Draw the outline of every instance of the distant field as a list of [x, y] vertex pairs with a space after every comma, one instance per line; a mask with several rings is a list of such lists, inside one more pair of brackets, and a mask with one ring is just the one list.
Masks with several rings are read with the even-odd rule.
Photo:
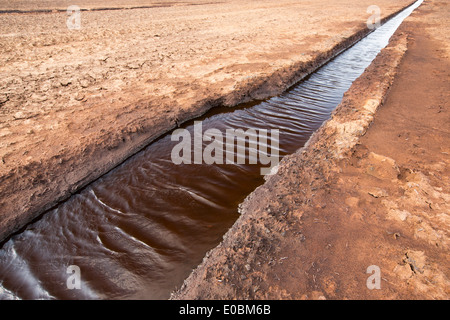
[[8, 1], [2, 0], [0, 3], [0, 11], [36, 11], [59, 10], [64, 10], [71, 5], [76, 5], [83, 9], [119, 8], [148, 7], [168, 6], [185, 5], [212, 3], [219, 3], [224, 1], [214, 0], [200, 0], [190, 1], [170, 0], [172, 1], [164, 0], [157, 1], [145, 0], [115, 0], [111, 1], [103, 0], [64, 0], [52, 1], [38, 0], [36, 1], [32, 0]]

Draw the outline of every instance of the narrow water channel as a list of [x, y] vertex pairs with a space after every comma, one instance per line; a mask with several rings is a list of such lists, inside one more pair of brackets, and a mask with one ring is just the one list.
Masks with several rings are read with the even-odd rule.
[[[166, 299], [200, 262], [207, 251], [217, 245], [238, 216], [238, 206], [248, 194], [264, 182], [259, 165], [239, 164], [186, 164], [176, 165], [172, 162], [171, 153], [178, 141], [172, 141], [170, 132], [118, 167], [31, 224], [22, 232], [11, 237], [0, 249], [0, 299]], [[415, 5], [406, 9], [282, 95], [267, 100], [244, 105], [234, 109], [217, 108], [201, 118], [203, 131], [214, 128], [224, 132], [228, 129], [279, 129], [279, 153], [281, 157], [294, 152], [305, 144], [311, 135], [331, 114], [355, 79], [360, 76], [382, 48], [386, 46], [390, 37], [400, 24], [422, 1], [418, 1]], [[73, 265], [79, 268], [80, 289], [68, 289], [67, 281], [73, 274], [68, 272], [68, 267]], [[192, 122], [182, 126], [193, 134], [194, 126]]]

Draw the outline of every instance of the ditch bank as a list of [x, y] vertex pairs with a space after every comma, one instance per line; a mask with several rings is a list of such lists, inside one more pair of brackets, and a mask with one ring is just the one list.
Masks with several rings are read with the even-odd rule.
[[[445, 19], [445, 3], [426, 1], [400, 28], [362, 76], [355, 81], [331, 117], [311, 138], [305, 147], [282, 160], [277, 174], [268, 178], [266, 183], [250, 194], [241, 206], [241, 216], [224, 237], [220, 245], [208, 252], [203, 261], [185, 281], [183, 286], [172, 294], [172, 299], [448, 299], [449, 291], [447, 252], [448, 244], [448, 170], [443, 169], [449, 164], [444, 155], [448, 153], [448, 132], [442, 132], [439, 128], [444, 125], [449, 112], [442, 114], [442, 108], [429, 117], [430, 109], [438, 108], [441, 95], [448, 91], [444, 76], [436, 76], [440, 70], [448, 70], [448, 56], [442, 48], [440, 25]], [[381, 105], [383, 113], [381, 134], [371, 127]], [[421, 148], [426, 148], [427, 156], [417, 155], [417, 140], [410, 143], [408, 137], [424, 137]], [[411, 122], [403, 120], [413, 111], [418, 119], [415, 128], [411, 128]], [[374, 266], [380, 270], [379, 283], [371, 282]], [[391, 140], [379, 141], [379, 135], [392, 130]], [[415, 95], [413, 91], [430, 87], [428, 94]], [[393, 143], [396, 149], [384, 147], [384, 153], [380, 153], [380, 147]], [[420, 89], [410, 85], [420, 83]], [[405, 142], [405, 130], [409, 131]], [[404, 94], [413, 96], [408, 100]]]

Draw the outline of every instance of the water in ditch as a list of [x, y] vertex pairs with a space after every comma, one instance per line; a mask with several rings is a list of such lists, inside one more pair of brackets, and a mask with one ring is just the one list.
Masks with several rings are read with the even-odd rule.
[[[118, 167], [31, 224], [22, 232], [11, 237], [0, 249], [0, 299], [166, 299], [200, 262], [207, 251], [217, 245], [238, 216], [238, 206], [248, 194], [264, 182], [259, 165], [241, 164], [174, 164], [171, 157], [172, 150], [180, 142], [172, 141], [170, 132]], [[311, 135], [331, 114], [355, 79], [360, 76], [382, 48], [386, 46], [390, 37], [400, 24], [420, 3], [420, 1], [393, 18], [282, 95], [264, 101], [244, 105], [234, 109], [218, 108], [201, 118], [203, 130], [216, 129], [225, 134], [227, 129], [279, 129], [279, 156], [293, 153], [304, 145]], [[194, 122], [182, 126], [194, 136]], [[73, 288], [79, 278], [80, 287]], [[212, 143], [204, 141], [203, 148]]]

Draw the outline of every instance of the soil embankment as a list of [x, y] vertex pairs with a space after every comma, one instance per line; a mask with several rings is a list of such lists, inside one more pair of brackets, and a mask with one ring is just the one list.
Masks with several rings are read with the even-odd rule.
[[[173, 299], [449, 299], [450, 294], [448, 244], [450, 189], [449, 155], [450, 151], [449, 112], [449, 57], [448, 20], [449, 4], [444, 1], [426, 1], [403, 24], [366, 72], [354, 83], [333, 115], [310, 140], [307, 146], [282, 161], [278, 172], [248, 197], [242, 206], [242, 215], [226, 235], [220, 245], [209, 252], [200, 266], [194, 270], [181, 289], [173, 294]], [[374, 270], [379, 270], [379, 285], [373, 281]]]
[[[163, 133], [217, 105], [233, 106], [239, 103], [278, 94], [366, 33], [367, 9], [371, 4], [379, 5], [383, 19], [414, 1], [408, 0], [392, 1], [301, 1], [239, 1], [203, 2], [195, 6], [188, 2], [157, 2], [167, 5], [131, 10], [112, 10], [88, 11], [83, 9], [102, 8], [102, 0], [91, 5], [81, 2], [81, 30], [69, 30], [66, 25], [67, 13], [58, 11], [63, 4], [56, 2], [54, 13], [0, 13], [0, 50], [3, 62], [0, 71], [0, 240], [111, 169]], [[0, 11], [17, 10], [26, 12], [25, 2], [14, 2], [16, 7], [12, 8], [9, 2], [0, 2]], [[32, 10], [46, 10], [50, 8], [47, 2], [34, 1]], [[129, 6], [145, 6], [144, 1], [130, 1]], [[156, 3], [148, 0], [150, 6]]]

